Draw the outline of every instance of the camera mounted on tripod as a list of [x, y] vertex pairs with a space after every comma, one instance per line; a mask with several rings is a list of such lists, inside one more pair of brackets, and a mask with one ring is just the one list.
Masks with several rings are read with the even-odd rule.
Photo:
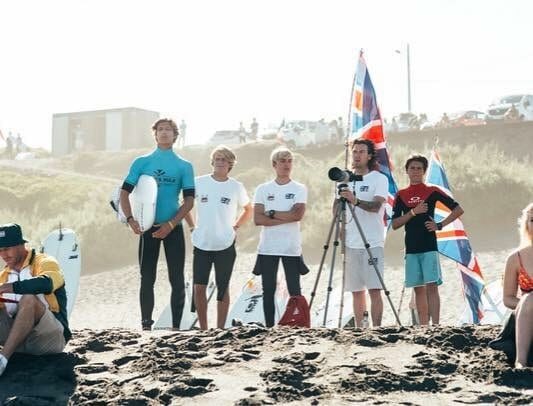
[[336, 182], [346, 182], [363, 181], [363, 175], [357, 175], [351, 171], [347, 169], [343, 170], [337, 167], [333, 167], [329, 169], [328, 174], [329, 179]]

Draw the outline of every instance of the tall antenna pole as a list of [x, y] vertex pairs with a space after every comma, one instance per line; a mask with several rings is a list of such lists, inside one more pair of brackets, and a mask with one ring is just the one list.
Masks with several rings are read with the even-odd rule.
[[412, 112], [411, 93], [411, 79], [410, 58], [410, 47], [408, 42], [407, 45], [406, 49], [407, 67], [407, 83], [408, 103], [408, 112], [410, 113]]

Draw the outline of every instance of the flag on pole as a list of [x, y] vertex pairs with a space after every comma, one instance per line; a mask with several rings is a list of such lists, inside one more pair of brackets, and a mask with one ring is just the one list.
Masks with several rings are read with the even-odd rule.
[[[483, 316], [482, 294], [485, 287], [485, 282], [477, 258], [473, 252], [461, 219], [457, 219], [440, 230], [436, 232], [437, 237], [438, 251], [443, 255], [455, 261], [460, 272], [463, 284], [463, 294], [467, 305], [468, 317], [462, 321], [479, 324]], [[444, 167], [437, 152], [433, 150], [426, 175], [426, 184], [438, 187], [441, 191], [453, 198]], [[450, 214], [451, 210], [438, 201], [435, 208], [435, 222], [440, 222]]]
[[356, 138], [362, 137], [373, 141], [376, 147], [379, 165], [379, 171], [387, 177], [389, 182], [389, 189], [387, 201], [385, 207], [387, 229], [390, 224], [392, 212], [393, 201], [398, 189], [392, 174], [392, 169], [386, 145], [386, 139], [383, 129], [383, 125], [381, 115], [378, 106], [375, 92], [366, 64], [362, 50], [359, 57], [354, 80], [350, 112], [350, 117], [349, 140], [352, 141]]

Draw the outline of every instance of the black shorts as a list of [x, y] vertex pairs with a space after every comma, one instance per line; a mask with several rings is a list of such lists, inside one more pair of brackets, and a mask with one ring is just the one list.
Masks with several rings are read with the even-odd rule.
[[214, 263], [215, 271], [215, 278], [217, 289], [217, 300], [220, 301], [223, 299], [228, 287], [236, 257], [235, 242], [231, 246], [223, 250], [217, 251], [207, 251], [194, 247], [193, 272], [193, 283], [199, 285], [207, 285], [209, 281], [209, 277], [212, 266]]

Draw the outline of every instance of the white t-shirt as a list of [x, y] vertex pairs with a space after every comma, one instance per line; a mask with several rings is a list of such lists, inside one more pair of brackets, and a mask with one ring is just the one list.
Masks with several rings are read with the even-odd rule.
[[[355, 206], [355, 213], [370, 247], [383, 247], [385, 239], [384, 218], [385, 205], [383, 204], [378, 212], [369, 212]], [[386, 201], [388, 194], [388, 180], [386, 176], [377, 171], [372, 171], [363, 176], [363, 180], [350, 183], [349, 188], [354, 193], [358, 199], [366, 201], [373, 201], [376, 196], [383, 197]], [[351, 211], [347, 207], [346, 212], [346, 246], [350, 248], [365, 248], [362, 238], [352, 217]]]
[[[301, 243], [300, 222], [292, 222], [274, 226], [262, 226], [258, 248], [258, 253], [264, 255], [295, 256], [300, 256], [302, 252]], [[254, 203], [264, 205], [265, 212], [270, 210], [281, 211], [290, 211], [295, 204], [300, 203], [306, 203], [307, 199], [307, 188], [302, 184], [292, 180], [288, 183], [283, 185], [278, 185], [274, 180], [260, 185], [257, 187], [254, 198]]]
[[230, 247], [235, 239], [235, 233], [233, 226], [237, 218], [238, 212], [238, 208], [247, 205], [250, 201], [244, 186], [233, 178], [229, 178], [225, 181], [217, 181], [210, 175], [196, 177], [195, 182], [195, 187], [196, 227], [192, 234], [192, 242], [194, 246], [200, 249], [210, 251], [219, 251]]

